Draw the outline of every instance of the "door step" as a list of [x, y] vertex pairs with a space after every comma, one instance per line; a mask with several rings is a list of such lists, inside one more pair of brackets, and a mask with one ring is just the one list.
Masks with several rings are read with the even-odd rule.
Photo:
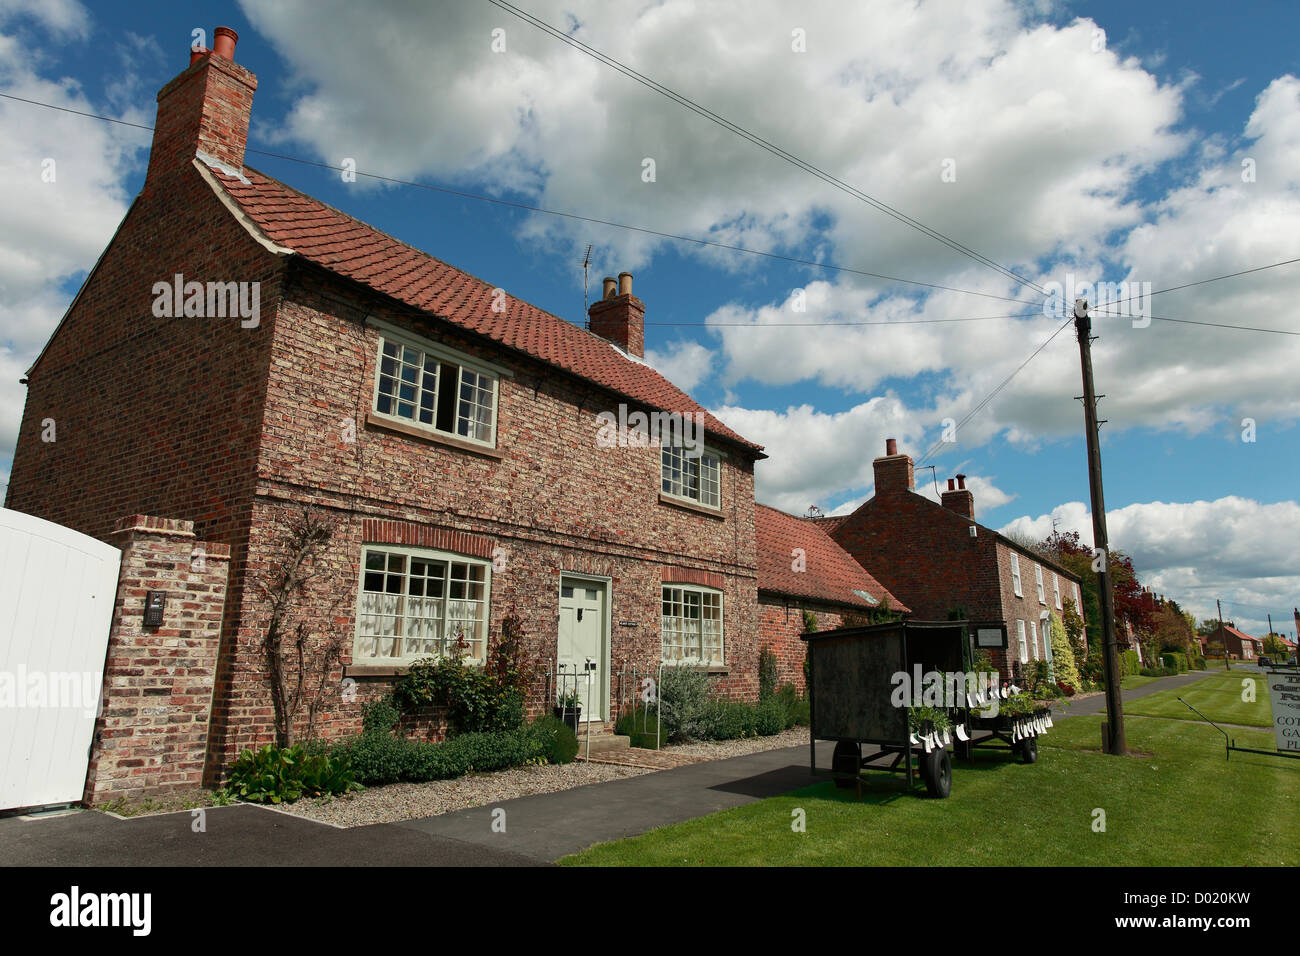
[[[593, 733], [590, 738], [590, 755], [606, 754], [618, 751], [627, 751], [631, 745], [629, 736], [610, 734], [598, 734]], [[588, 751], [588, 740], [584, 734], [578, 737], [578, 757], [584, 757]]]

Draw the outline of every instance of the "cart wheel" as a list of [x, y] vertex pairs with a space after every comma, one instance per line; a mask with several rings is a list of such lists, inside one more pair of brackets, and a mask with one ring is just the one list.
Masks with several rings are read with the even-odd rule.
[[947, 798], [951, 791], [952, 769], [950, 752], [944, 748], [938, 748], [922, 757], [921, 768], [928, 796], [939, 799]]
[[[859, 774], [861, 770], [861, 752], [859, 743], [847, 741], [838, 741], [834, 749], [832, 759], [832, 770], [837, 773], [852, 774]], [[853, 788], [857, 785], [855, 780], [836, 777], [834, 781], [836, 787], [843, 789]]]
[[1021, 741], [1018, 748], [1020, 760], [1026, 764], [1032, 764], [1036, 763], [1038, 756], [1038, 747], [1036, 737], [1030, 737]]

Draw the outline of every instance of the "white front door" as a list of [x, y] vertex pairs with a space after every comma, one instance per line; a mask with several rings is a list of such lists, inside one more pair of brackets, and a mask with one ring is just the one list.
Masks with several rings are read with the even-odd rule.
[[563, 577], [561, 586], [557, 664], [557, 689], [559, 693], [576, 691], [582, 704], [582, 720], [605, 720], [605, 699], [608, 691], [604, 656], [606, 583], [602, 582]]

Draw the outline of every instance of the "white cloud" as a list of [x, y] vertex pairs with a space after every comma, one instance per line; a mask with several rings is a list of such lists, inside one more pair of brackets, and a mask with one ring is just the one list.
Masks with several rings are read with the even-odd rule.
[[712, 372], [715, 359], [715, 352], [694, 341], [680, 340], [670, 343], [664, 350], [647, 350], [644, 357], [648, 363], [681, 389], [688, 392], [692, 390]]
[[813, 503], [826, 512], [842, 513], [834, 502], [854, 489], [869, 488], [874, 482], [872, 459], [884, 453], [886, 438], [896, 437], [902, 451], [912, 450], [912, 442], [920, 433], [920, 423], [906, 411], [897, 397], [888, 393], [836, 414], [821, 413], [810, 405], [792, 406], [783, 412], [728, 406], [710, 410], [733, 429], [764, 446], [769, 458], [756, 464], [756, 498], [763, 503], [800, 515]]
[[[1260, 609], [1272, 610], [1275, 629], [1286, 625], [1300, 589], [1300, 579], [1294, 557], [1295, 542], [1300, 539], [1300, 505], [1293, 501], [1265, 503], [1232, 495], [1212, 501], [1135, 503], [1107, 513], [1107, 527], [1112, 548], [1130, 554], [1142, 582], [1173, 599], [1201, 619], [1215, 615], [1215, 599], [1225, 599], [1240, 607], [1232, 616], [1251, 633], [1263, 633], [1268, 625]], [[1068, 502], [1045, 515], [1019, 517], [1001, 529], [1004, 534], [1013, 531], [1040, 539], [1050, 533], [1054, 516], [1061, 531], [1076, 530], [1087, 547], [1093, 544], [1090, 510], [1081, 502]]]
[[[126, 175], [148, 143], [148, 134], [0, 99], [0, 208], [4, 209], [5, 228], [0, 233], [0, 455], [13, 449], [27, 392], [18, 382], [47, 340], [72, 299], [67, 284], [76, 282], [95, 262], [127, 210], [128, 200], [122, 185]], [[74, 81], [38, 75], [41, 53], [10, 34], [0, 34], [0, 86], [16, 96], [88, 112], [103, 112], [103, 108], [87, 99]], [[70, 13], [54, 7], [55, 24], [76, 24]], [[128, 111], [119, 115], [131, 122], [142, 122], [139, 113]]]
[[27, 19], [34, 20], [51, 33], [62, 39], [84, 38], [89, 34], [90, 18], [88, 11], [76, 0], [0, 0], [0, 26], [10, 26], [12, 22]]

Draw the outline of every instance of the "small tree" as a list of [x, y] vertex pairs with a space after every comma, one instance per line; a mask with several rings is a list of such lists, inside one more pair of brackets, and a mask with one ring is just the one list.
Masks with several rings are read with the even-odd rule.
[[1061, 618], [1054, 613], [1050, 617], [1049, 633], [1051, 642], [1053, 675], [1057, 682], [1067, 684], [1075, 690], [1079, 689], [1081, 682], [1071, 639]]
[[1281, 636], [1275, 633], [1268, 633], [1262, 640], [1263, 653], [1278, 659], [1286, 660], [1288, 656], [1288, 650], [1286, 646], [1282, 641]]
[[[330, 673], [341, 656], [344, 638], [340, 630], [321, 638], [315, 637], [305, 617], [304, 606], [309, 584], [318, 572], [319, 559], [334, 534], [333, 522], [314, 509], [305, 506], [278, 523], [279, 534], [272, 546], [280, 552], [269, 582], [258, 579], [253, 585], [267, 603], [269, 616], [261, 645], [270, 677], [278, 747], [289, 747], [298, 742], [297, 725], [300, 714], [305, 716], [304, 741], [315, 737], [316, 721]], [[331, 619], [339, 600], [317, 613], [317, 618]]]

